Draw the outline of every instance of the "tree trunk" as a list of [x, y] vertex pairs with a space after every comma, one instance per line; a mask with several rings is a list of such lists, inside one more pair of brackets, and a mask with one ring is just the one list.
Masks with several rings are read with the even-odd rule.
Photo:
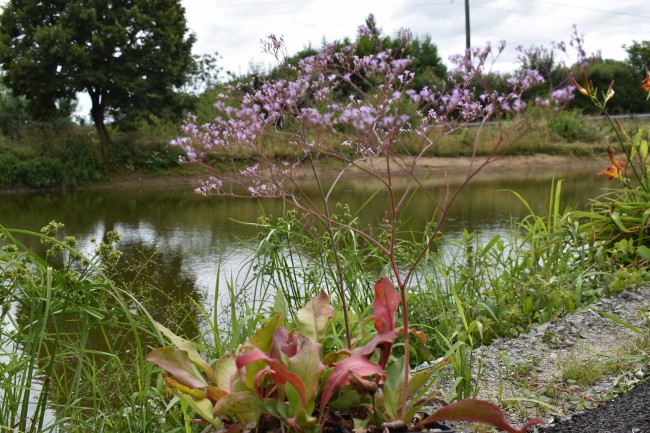
[[90, 112], [91, 112], [91, 116], [98, 134], [100, 143], [100, 151], [103, 162], [108, 161], [109, 150], [112, 144], [110, 136], [104, 122], [105, 118], [105, 107], [102, 96], [103, 96], [101, 89], [88, 89], [92, 104]]

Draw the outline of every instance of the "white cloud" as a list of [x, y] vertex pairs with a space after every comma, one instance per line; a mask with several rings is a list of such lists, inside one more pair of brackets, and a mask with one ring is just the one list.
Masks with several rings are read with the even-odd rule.
[[[465, 50], [465, 25], [464, 0], [328, 0], [181, 0], [185, 8], [189, 29], [197, 35], [194, 53], [219, 53], [221, 67], [239, 74], [247, 73], [251, 62], [268, 66], [275, 62], [270, 55], [262, 53], [260, 41], [271, 33], [284, 37], [290, 55], [309, 45], [320, 47], [323, 38], [330, 41], [347, 37], [354, 39], [359, 26], [371, 12], [386, 35], [395, 35], [400, 28], [408, 28], [417, 36], [429, 35], [438, 48], [441, 57], [446, 63], [449, 56]], [[585, 35], [585, 47], [588, 53], [601, 51], [604, 58], [623, 60], [627, 57], [622, 45], [650, 39], [646, 30], [650, 13], [644, 0], [571, 0], [470, 0], [471, 46], [483, 46], [490, 41], [494, 46], [501, 40], [507, 41], [507, 48], [494, 67], [500, 70], [510, 70], [515, 66], [516, 46], [548, 45], [553, 41], [569, 41], [575, 23], [579, 33]], [[86, 113], [88, 109], [85, 95], [80, 95], [79, 113]]]
[[[221, 66], [238, 73], [246, 73], [250, 61], [270, 65], [274, 60], [260, 51], [260, 40], [271, 33], [284, 36], [290, 55], [309, 44], [318, 47], [324, 37], [329, 41], [346, 37], [354, 38], [358, 27], [369, 13], [373, 13], [385, 34], [393, 35], [402, 27], [409, 28], [418, 36], [430, 35], [444, 60], [465, 49], [465, 29], [464, 0], [377, 0], [373, 1], [333, 0], [327, 2], [310, 0], [183, 0], [190, 29], [197, 34], [196, 53], [211, 53], [217, 50], [222, 57]], [[575, 23], [579, 33], [585, 35], [587, 52], [601, 51], [604, 57], [622, 60], [627, 56], [621, 45], [649, 38], [645, 31], [650, 14], [643, 0], [620, 0], [614, 3], [609, 0], [574, 0], [570, 3], [558, 0], [470, 0], [471, 46], [482, 46], [488, 42], [506, 41], [508, 48], [501, 60], [511, 66], [516, 55], [515, 46], [548, 45], [551, 41], [569, 40]]]

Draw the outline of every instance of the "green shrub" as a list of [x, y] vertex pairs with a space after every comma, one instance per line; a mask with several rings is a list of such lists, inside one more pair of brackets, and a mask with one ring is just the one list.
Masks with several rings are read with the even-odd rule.
[[63, 161], [64, 169], [64, 181], [67, 186], [75, 187], [102, 180], [106, 176], [105, 168], [102, 164], [100, 155], [96, 148], [81, 136], [72, 136], [66, 142], [60, 159]]
[[562, 111], [549, 118], [548, 124], [549, 128], [553, 134], [565, 140], [572, 141], [593, 142], [598, 139], [598, 129], [587, 119], [581, 114], [575, 111]]
[[140, 168], [146, 171], [151, 172], [177, 167], [180, 163], [180, 158], [186, 154], [184, 150], [176, 146], [172, 146], [168, 144], [163, 145], [150, 148], [137, 148], [135, 156], [135, 168]]
[[41, 189], [46, 189], [61, 185], [64, 179], [64, 166], [60, 161], [49, 157], [42, 157], [24, 161], [19, 166], [20, 176], [24, 185], [32, 188]]
[[0, 188], [4, 188], [13, 186], [19, 183], [19, 169], [18, 169], [20, 162], [18, 158], [12, 153], [4, 151], [0, 149]]

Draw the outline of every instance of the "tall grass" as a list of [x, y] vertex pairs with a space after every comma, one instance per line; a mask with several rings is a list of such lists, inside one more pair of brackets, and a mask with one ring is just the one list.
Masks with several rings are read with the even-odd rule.
[[[118, 254], [113, 247], [114, 235], [99, 243], [95, 255], [87, 259], [74, 248], [75, 240], [67, 236], [62, 242], [53, 237], [60, 225], [51, 222], [42, 233], [0, 228], [2, 251], [0, 255], [0, 292], [3, 326], [0, 335], [0, 356], [3, 360], [0, 378], [0, 430], [16, 432], [67, 431], [108, 431], [112, 432], [155, 431], [164, 424], [175, 423], [182, 426], [177, 411], [165, 411], [164, 386], [156, 382], [157, 374], [144, 360], [148, 345], [158, 345], [163, 341], [153, 326], [153, 320], [141, 303], [124, 288], [117, 286], [107, 274]], [[37, 239], [50, 247], [45, 257], [36, 256], [20, 239], [32, 242]]]
[[[513, 221], [510, 232], [486, 238], [476, 233], [465, 232], [458, 238], [442, 237], [429, 250], [409, 283], [409, 302], [412, 321], [430, 337], [426, 345], [414, 345], [412, 358], [416, 364], [443, 356], [449, 360], [456, 376], [455, 391], [458, 398], [470, 396], [477, 391], [472, 383], [470, 365], [475, 363], [473, 349], [496, 338], [515, 337], [534, 325], [574, 311], [630, 284], [633, 270], [620, 268], [606, 258], [606, 245], [594, 241], [580, 229], [577, 213], [563, 206], [561, 200], [562, 180], [553, 183], [547, 202], [547, 212], [538, 215], [523, 196], [513, 192], [528, 209], [530, 215], [519, 221]], [[334, 232], [337, 241], [336, 258], [329, 242], [324, 241], [315, 227], [307, 226], [297, 214], [289, 213], [286, 217], [275, 220], [264, 218], [259, 225], [260, 233], [245, 274], [243, 287], [253, 290], [248, 299], [256, 304], [255, 309], [272, 304], [279, 293], [291, 312], [323, 288], [334, 294], [337, 276], [331, 270], [335, 258], [342, 265], [353, 330], [359, 319], [367, 316], [373, 283], [385, 265], [381, 253], [357, 238], [352, 230]], [[409, 251], [419, 251], [422, 244], [427, 242], [427, 233], [402, 232], [398, 247], [405, 262], [409, 261]], [[347, 225], [355, 224], [355, 217], [343, 207], [337, 218], [344, 218]], [[640, 269], [634, 276], [637, 282], [649, 279]], [[375, 227], [379, 237], [382, 227]], [[332, 344], [343, 344], [335, 338]]]

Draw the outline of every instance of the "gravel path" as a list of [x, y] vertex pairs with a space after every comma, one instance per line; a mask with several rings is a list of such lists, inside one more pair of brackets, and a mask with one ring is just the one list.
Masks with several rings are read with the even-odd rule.
[[594, 409], [588, 410], [574, 416], [570, 419], [562, 421], [540, 430], [540, 433], [627, 433], [650, 433], [650, 381], [645, 381], [630, 391], [610, 401], [606, 402]]
[[[601, 432], [650, 433], [650, 359], [650, 331], [647, 327], [650, 322], [650, 285], [631, 290], [626, 290], [614, 297], [601, 299], [591, 307], [538, 326], [516, 339], [498, 340], [487, 346], [480, 348], [475, 352], [481, 361], [480, 393], [478, 397], [492, 401], [504, 408], [510, 422], [516, 425], [528, 417], [537, 416], [547, 420], [547, 425], [537, 430], [541, 433], [556, 432], [592, 433]], [[486, 432], [484, 427], [479, 430], [476, 426], [450, 423], [457, 432]], [[604, 312], [623, 320], [642, 332], [636, 332], [596, 311]]]

